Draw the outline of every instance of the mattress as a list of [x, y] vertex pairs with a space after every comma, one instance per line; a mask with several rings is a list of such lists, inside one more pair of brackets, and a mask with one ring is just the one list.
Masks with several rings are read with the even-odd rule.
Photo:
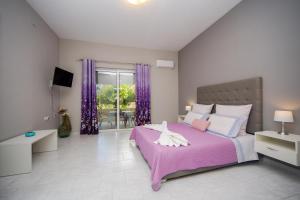
[[158, 144], [154, 144], [154, 141], [159, 138], [160, 133], [157, 131], [145, 128], [141, 126], [133, 128], [130, 139], [134, 140], [151, 169], [151, 173], [152, 189], [156, 191], [160, 189], [162, 179], [166, 176], [173, 173], [181, 171], [215, 167], [227, 165], [244, 162], [251, 160], [257, 160], [258, 156], [254, 151], [254, 139], [253, 135], [240, 136], [240, 137], [233, 139], [224, 137], [207, 132], [202, 132], [184, 123], [176, 123], [172, 124], [168, 124], [168, 129], [184, 136], [189, 141], [190, 145], [186, 147], [177, 147], [179, 148], [162, 146]]

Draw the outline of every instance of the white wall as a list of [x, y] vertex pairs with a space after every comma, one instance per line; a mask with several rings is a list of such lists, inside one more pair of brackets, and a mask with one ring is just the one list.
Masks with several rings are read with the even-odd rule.
[[[61, 39], [59, 42], [59, 64], [64, 68], [74, 73], [73, 88], [61, 88], [61, 95], [60, 104], [68, 109], [71, 116], [71, 120], [73, 128], [73, 131], [77, 132], [80, 128], [81, 90], [81, 64], [78, 60], [82, 58], [92, 58], [98, 60], [102, 60], [126, 62], [137, 62], [151, 65], [151, 99], [152, 123], [159, 123], [164, 120], [175, 122], [178, 114], [178, 69], [177, 65], [178, 61], [178, 56], [177, 52], [154, 50], [114, 46], [110, 45], [100, 44], [78, 41]], [[157, 59], [167, 59], [174, 60], [176, 64], [175, 69], [168, 69], [156, 68], [155, 65]], [[119, 65], [121, 66], [102, 65], [107, 67], [134, 68], [131, 66]], [[99, 63], [97, 66], [101, 66]]]
[[[52, 118], [48, 121], [43, 120], [43, 116], [51, 115], [50, 96], [48, 85], [50, 79], [53, 75], [54, 66], [58, 63], [58, 38], [54, 33], [36, 12], [23, 0], [8, 0], [4, 1], [0, 1], [0, 95], [0, 141], [21, 134], [22, 132], [34, 129], [43, 129], [56, 128], [58, 124], [56, 119]], [[54, 91], [54, 104], [56, 108], [58, 104], [58, 91]]]

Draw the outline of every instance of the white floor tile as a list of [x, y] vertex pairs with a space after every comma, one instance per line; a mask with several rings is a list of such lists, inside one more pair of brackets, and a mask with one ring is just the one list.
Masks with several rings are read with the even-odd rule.
[[91, 199], [120, 200], [145, 200], [149, 199], [164, 200], [174, 200], [178, 199], [191, 200], [247, 199], [256, 200], [300, 200], [300, 176], [282, 166], [282, 164], [276, 165], [271, 165], [275, 161], [267, 162], [256, 162], [212, 171], [170, 180], [163, 184], [161, 188], [158, 192], [154, 192], [151, 188], [150, 169], [137, 148], [131, 146], [128, 141], [129, 137], [129, 132], [123, 132], [117, 133], [103, 133], [97, 136], [73, 135], [69, 138], [59, 139], [59, 151], [34, 154], [33, 161], [33, 173], [6, 177], [0, 177], [0, 200], [48, 200], [52, 199], [61, 200], [87, 200]]

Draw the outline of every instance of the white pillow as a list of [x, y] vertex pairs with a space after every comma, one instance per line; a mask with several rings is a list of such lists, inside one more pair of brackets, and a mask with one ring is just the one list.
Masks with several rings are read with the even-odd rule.
[[237, 117], [239, 118], [242, 117], [246, 119], [244, 123], [242, 124], [241, 131], [240, 129], [241, 134], [246, 133], [246, 129], [250, 112], [252, 107], [252, 104], [244, 105], [221, 105], [217, 104], [216, 107], [216, 114], [220, 115], [224, 115], [228, 116]]
[[209, 120], [210, 124], [208, 128], [208, 131], [226, 136], [226, 137], [230, 137], [232, 138], [237, 137], [240, 131], [242, 125], [245, 120], [245, 118], [243, 117], [239, 118], [235, 117], [225, 116], [215, 114], [211, 114], [213, 115], [210, 115]]
[[199, 104], [193, 104], [192, 109], [193, 112], [195, 113], [206, 114], [210, 114], [212, 110], [214, 104], [209, 105]]
[[184, 123], [186, 123], [192, 125], [192, 122], [196, 119], [201, 119], [205, 120], [209, 117], [208, 116], [207, 114], [202, 114], [196, 113], [189, 111], [187, 115], [186, 115], [184, 119]]

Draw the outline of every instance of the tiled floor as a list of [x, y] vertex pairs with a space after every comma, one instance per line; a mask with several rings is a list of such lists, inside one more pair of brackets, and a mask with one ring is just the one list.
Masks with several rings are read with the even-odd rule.
[[129, 135], [129, 132], [107, 133], [96, 136], [85, 136], [73, 135], [72, 137], [59, 140], [59, 150], [55, 152], [42, 153], [34, 155], [33, 173], [27, 174], [0, 178], [0, 199], [31, 200], [74, 200], [78, 199], [83, 200], [115, 200], [124, 199], [133, 200], [137, 199], [186, 200], [200, 199], [215, 200], [251, 199], [272, 200], [282, 199], [291, 200], [300, 199], [300, 176], [295, 173], [295, 169], [288, 170], [280, 164], [276, 164], [272, 161], [256, 162], [227, 168], [171, 180], [163, 184], [161, 189], [157, 192], [153, 192], [151, 188], [150, 175], [150, 170], [137, 149], [131, 146], [128, 141]]

